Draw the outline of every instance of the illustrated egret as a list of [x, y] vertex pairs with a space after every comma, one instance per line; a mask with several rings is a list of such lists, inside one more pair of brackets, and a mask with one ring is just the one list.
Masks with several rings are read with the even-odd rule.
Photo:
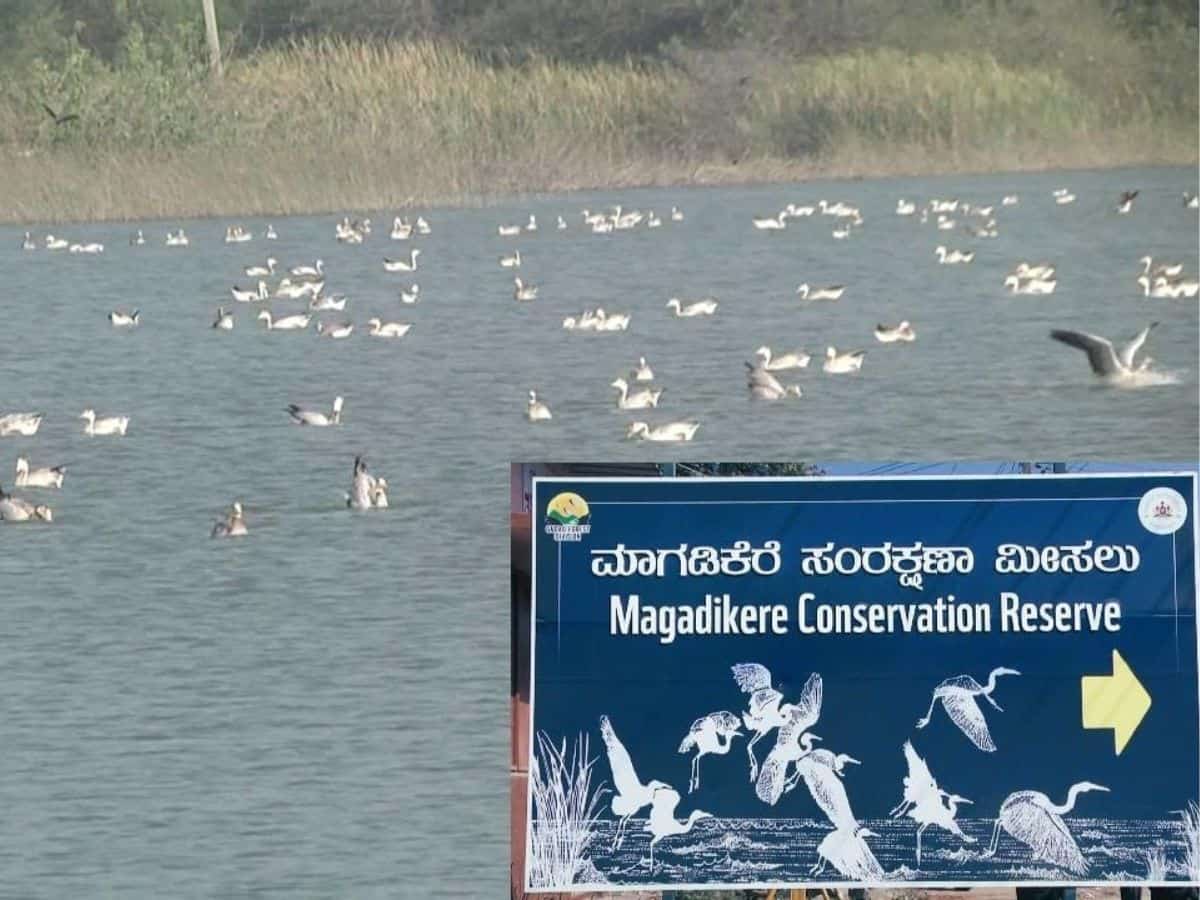
[[935, 688], [927, 715], [918, 721], [916, 727], [920, 729], [928, 725], [937, 701], [941, 700], [947, 714], [955, 725], [965, 734], [978, 749], [988, 752], [994, 752], [996, 748], [990, 735], [985, 718], [976, 701], [976, 696], [982, 696], [999, 711], [1004, 711], [990, 696], [996, 685], [997, 678], [1002, 675], [1021, 675], [1017, 670], [1001, 667], [991, 670], [986, 687], [982, 686], [970, 676], [958, 676], [944, 680]]
[[629, 754], [615, 733], [607, 716], [600, 716], [600, 728], [613, 778], [615, 791], [611, 803], [611, 811], [620, 818], [612, 846], [614, 850], [621, 845], [628, 820], [642, 808], [651, 804], [657, 789], [671, 789], [666, 783], [654, 779], [644, 784], [638, 778]]
[[650, 816], [643, 830], [653, 834], [650, 844], [650, 867], [652, 872], [654, 867], [653, 853], [655, 845], [665, 837], [685, 834], [691, 831], [695, 823], [703, 819], [712, 817], [710, 813], [694, 809], [685, 821], [675, 820], [675, 811], [681, 799], [680, 794], [669, 786], [660, 784], [653, 789]]
[[764, 761], [755, 786], [758, 798], [771, 805], [776, 803], [795, 778], [788, 775], [787, 767], [812, 751], [812, 742], [821, 738], [808, 732], [800, 734], [787, 723], [779, 729], [776, 745], [772, 749]]
[[1089, 791], [1110, 791], [1107, 787], [1085, 781], [1071, 785], [1064, 805], [1054, 805], [1046, 794], [1034, 791], [1022, 791], [1011, 794], [1002, 804], [994, 827], [991, 844], [983, 856], [990, 857], [996, 853], [1001, 829], [1032, 849], [1034, 859], [1044, 861], [1079, 875], [1087, 874], [1088, 864], [1061, 816], [1073, 810], [1078, 794]]
[[[733, 676], [740, 690], [744, 693], [750, 694], [749, 709], [743, 713], [743, 721], [747, 730], [755, 733], [746, 746], [750, 762], [750, 781], [755, 782], [758, 776], [758, 763], [753, 751], [754, 745], [772, 730], [784, 725], [789, 719], [792, 707], [786, 704], [781, 708], [782, 693], [772, 687], [770, 671], [758, 663], [739, 663], [732, 667]], [[822, 695], [822, 681], [819, 674], [813, 673], [805, 684], [800, 702], [797, 706], [803, 710], [813, 707], [811, 726], [819, 715]], [[797, 738], [806, 729], [802, 728], [796, 732]]]
[[[972, 803], [961, 796], [948, 793], [940, 789], [923, 759], [916, 753], [910, 741], [905, 741], [903, 749], [908, 768], [908, 774], [903, 780], [904, 790], [902, 802], [888, 813], [893, 819], [905, 814], [919, 824], [917, 831], [916, 860], [919, 868], [921, 861], [921, 839], [926, 828], [932, 824], [949, 831], [967, 843], [974, 844], [976, 839], [964, 834], [955, 821], [958, 803]], [[946, 806], [941, 802], [946, 799]]]
[[838, 872], [847, 877], [859, 881], [880, 881], [885, 873], [864, 839], [879, 836], [868, 828], [855, 826], [846, 828], [840, 828], [826, 835], [817, 848], [819, 862], [811, 868], [810, 874], [819, 876], [824, 870], [826, 863], [832, 864]]
[[691, 794], [700, 787], [699, 760], [705, 754], [724, 755], [728, 753], [735, 737], [741, 736], [740, 721], [734, 714], [727, 711], [719, 711], [707, 715], [694, 722], [679, 747], [678, 753], [687, 753], [695, 748], [696, 754], [692, 761], [692, 771], [688, 789]]
[[814, 801], [836, 829], [854, 829], [858, 824], [850, 806], [847, 794], [841, 778], [843, 763], [857, 761], [843, 755], [834, 756], [830, 751], [815, 751], [801, 757], [796, 763], [796, 774], [785, 787], [789, 790], [802, 778]]

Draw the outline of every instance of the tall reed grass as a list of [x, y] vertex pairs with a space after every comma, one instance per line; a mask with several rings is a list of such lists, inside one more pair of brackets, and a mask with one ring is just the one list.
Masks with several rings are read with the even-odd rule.
[[[326, 40], [307, 40], [231, 62], [220, 84], [206, 78], [193, 52], [155, 48], [134, 40], [116, 69], [79, 50], [58, 71], [35, 65], [27, 84], [9, 80], [0, 86], [0, 187], [7, 201], [0, 217], [29, 220], [309, 212], [465, 201], [512, 193], [669, 183], [712, 183], [824, 175], [875, 174], [1195, 162], [1197, 107], [1162, 104], [1155, 93], [1127, 84], [1119, 91], [1096, 90], [1053, 67], [1016, 67], [987, 52], [907, 53], [887, 47], [795, 62], [760, 61], [729, 85], [703, 75], [722, 66], [567, 65], [540, 59], [515, 67], [493, 67], [454, 47], [436, 44]], [[56, 126], [40, 107], [43, 99], [80, 119]]]
[[1200, 882], [1200, 805], [1192, 801], [1181, 813], [1181, 826], [1184, 833], [1184, 843], [1185, 849], [1183, 862], [1188, 879], [1193, 882]]
[[603, 785], [593, 785], [595, 758], [590, 758], [587, 735], [578, 736], [569, 753], [565, 738], [558, 747], [543, 733], [538, 734], [536, 753], [530, 776], [534, 810], [529, 849], [530, 885], [533, 889], [575, 884], [588, 863], [587, 851], [594, 838], [600, 802], [605, 792]]

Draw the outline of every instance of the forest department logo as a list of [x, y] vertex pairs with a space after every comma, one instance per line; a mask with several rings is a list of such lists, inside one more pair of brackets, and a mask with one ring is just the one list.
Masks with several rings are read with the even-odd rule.
[[557, 542], [568, 541], [580, 541], [584, 535], [590, 532], [590, 511], [587, 503], [579, 494], [571, 492], [562, 492], [553, 497], [546, 508], [545, 532]]

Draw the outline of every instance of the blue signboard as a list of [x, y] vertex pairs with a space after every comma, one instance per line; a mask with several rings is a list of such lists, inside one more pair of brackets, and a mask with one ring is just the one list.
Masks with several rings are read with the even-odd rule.
[[533, 582], [530, 788], [525, 879], [530, 890], [810, 886], [853, 882], [870, 885], [1197, 883], [1200, 879], [1200, 697], [1198, 682], [1196, 473], [1105, 475], [754, 479], [714, 478], [608, 479], [537, 478], [533, 486]]

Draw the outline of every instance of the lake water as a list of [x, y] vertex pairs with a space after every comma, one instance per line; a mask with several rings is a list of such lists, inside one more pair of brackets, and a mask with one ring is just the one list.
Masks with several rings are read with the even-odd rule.
[[[364, 246], [336, 245], [332, 216], [274, 219], [280, 240], [223, 245], [224, 221], [186, 222], [191, 248], [163, 247], [168, 221], [49, 228], [73, 241], [104, 241], [101, 257], [19, 249], [21, 229], [0, 228], [4, 351], [0, 356], [0, 412], [41, 411], [46, 417], [37, 436], [0, 438], [0, 483], [11, 489], [14, 458], [68, 467], [63, 491], [18, 490], [54, 506], [54, 525], [0, 528], [0, 576], [6, 608], [0, 638], [0, 897], [396, 897], [398, 883], [420, 896], [501, 896], [508, 863], [508, 542], [505, 520], [510, 459], [1192, 458], [1197, 438], [1197, 301], [1140, 299], [1134, 281], [1143, 253], [1197, 270], [1197, 218], [1178, 198], [1197, 184], [1191, 170], [1143, 170], [569, 195], [478, 209], [424, 211], [434, 233], [407, 243], [388, 241], [385, 212]], [[255, 305], [231, 303], [227, 289], [270, 253], [287, 266], [324, 259], [328, 292], [345, 292], [356, 333], [344, 342], [261, 329]], [[1081, 353], [1047, 339], [1051, 327], [1085, 328], [1117, 339], [1159, 320], [1147, 350], [1177, 383], [1134, 391], [1097, 386]], [[741, 362], [762, 342], [779, 349], [867, 348], [859, 374], [830, 377], [814, 365], [798, 374], [804, 398], [772, 404], [747, 399]], [[621, 440], [630, 415], [615, 412], [610, 381], [645, 354], [668, 391], [651, 423], [694, 416], [702, 428], [685, 450]], [[894, 216], [896, 198], [952, 197], [992, 204], [1011, 192], [1021, 204], [996, 211], [1000, 237], [980, 241]], [[799, 220], [781, 234], [754, 232], [749, 218], [822, 197], [860, 205], [866, 224], [847, 241], [832, 240], [830, 217]], [[579, 209], [614, 204], [686, 212], [686, 221], [598, 237], [582, 230]], [[391, 483], [391, 510], [355, 516], [341, 506], [356, 453]], [[1057, 262], [1060, 287], [1051, 298], [1008, 297], [1002, 276], [1021, 259]], [[625, 334], [564, 333], [560, 319], [595, 305], [634, 316]], [[346, 398], [341, 428], [305, 429], [288, 424], [287, 404], [327, 408], [338, 393]], [[209, 541], [211, 523], [237, 497], [245, 502], [251, 535], [246, 541]], [[498, 255], [519, 247], [523, 276], [541, 286], [537, 302], [517, 305]], [[669, 296], [719, 298], [713, 320], [671, 320], [663, 305]], [[79, 412], [130, 415], [125, 438], [84, 438]], [[913, 321], [916, 343], [883, 346], [871, 336], [876, 322]], [[798, 283], [849, 285], [838, 302], [803, 305], [793, 294]], [[370, 316], [415, 323], [409, 336], [394, 342], [365, 336]], [[523, 416], [527, 389], [536, 387], [555, 411], [553, 422], [530, 425]], [[423, 250], [416, 276], [385, 274], [380, 259], [405, 255], [410, 245]], [[939, 267], [932, 257], [937, 243], [977, 250], [971, 266]], [[534, 213], [539, 234], [501, 240], [495, 226]], [[139, 329], [114, 331], [105, 315], [118, 306], [143, 312]], [[209, 328], [217, 304], [237, 309], [232, 333]], [[1141, 188], [1131, 216], [1111, 212], [1118, 192]], [[423, 300], [404, 307], [397, 290], [417, 280]], [[1050, 191], [1065, 185], [1078, 202], [1056, 207]], [[132, 228], [143, 227], [151, 244], [128, 247]], [[274, 301], [274, 311], [300, 309], [301, 301]]]

